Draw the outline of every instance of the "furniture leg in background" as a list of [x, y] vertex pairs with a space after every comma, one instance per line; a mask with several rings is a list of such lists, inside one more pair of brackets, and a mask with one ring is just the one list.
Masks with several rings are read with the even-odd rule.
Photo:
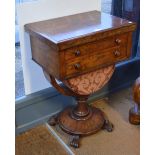
[[134, 107], [131, 108], [129, 112], [129, 121], [131, 124], [138, 125], [140, 124], [140, 78], [138, 78], [135, 83], [133, 87], [133, 97], [135, 102]]

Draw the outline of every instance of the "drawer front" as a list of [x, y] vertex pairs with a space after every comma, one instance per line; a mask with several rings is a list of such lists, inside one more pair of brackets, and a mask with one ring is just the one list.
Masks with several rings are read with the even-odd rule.
[[129, 34], [126, 33], [122, 34], [111, 37], [97, 41], [92, 43], [88, 43], [84, 45], [78, 46], [74, 48], [68, 49], [65, 51], [65, 61], [66, 61], [80, 57], [87, 55], [88, 57], [88, 55], [92, 55], [93, 53], [97, 53], [101, 51], [105, 51], [107, 49], [117, 46], [122, 46], [126, 44], [127, 44], [127, 39], [128, 35]]
[[71, 61], [67, 61], [65, 66], [66, 72], [65, 70], [66, 76], [67, 77], [69, 77], [75, 75], [81, 74], [86, 72], [91, 71], [95, 69], [100, 68], [103, 66], [115, 63], [116, 62], [123, 60], [127, 58], [127, 46], [125, 45], [120, 46], [116, 46], [112, 48], [108, 49], [103, 52], [96, 53], [92, 55], [88, 55], [82, 56], [79, 58], [74, 59]]

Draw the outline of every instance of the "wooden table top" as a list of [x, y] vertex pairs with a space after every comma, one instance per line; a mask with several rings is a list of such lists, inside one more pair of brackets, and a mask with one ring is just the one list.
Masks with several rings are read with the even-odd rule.
[[25, 25], [25, 30], [29, 32], [32, 35], [34, 35], [40, 38], [43, 38], [51, 42], [56, 45], [60, 43], [66, 42], [71, 40], [75, 40], [75, 39], [93, 35], [97, 33], [99, 33], [123, 27], [134, 25], [135, 29], [135, 25], [131, 22], [127, 20], [113, 16], [109, 14], [102, 13], [98, 11], [89, 11], [91, 12], [87, 12], [68, 16], [52, 19], [42, 21], [28, 24]]

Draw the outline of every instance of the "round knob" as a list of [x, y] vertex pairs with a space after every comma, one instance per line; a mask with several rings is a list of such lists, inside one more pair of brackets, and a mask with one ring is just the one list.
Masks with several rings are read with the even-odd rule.
[[75, 52], [75, 56], [79, 56], [80, 55], [80, 51], [78, 50], [76, 51]]
[[116, 39], [115, 41], [118, 45], [119, 43], [120, 45], [121, 41], [120, 39]]
[[121, 53], [118, 51], [114, 51], [114, 55], [117, 57], [120, 56]]
[[81, 67], [79, 63], [75, 64], [74, 65], [75, 69], [80, 69], [80, 67]]

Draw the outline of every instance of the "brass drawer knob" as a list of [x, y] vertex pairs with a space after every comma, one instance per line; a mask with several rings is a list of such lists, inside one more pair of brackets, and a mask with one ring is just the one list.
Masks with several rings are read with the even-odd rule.
[[76, 51], [75, 52], [75, 56], [79, 56], [80, 55], [80, 51], [78, 50]]
[[118, 50], [114, 51], [114, 56], [117, 57], [121, 55], [120, 51], [116, 51]]
[[121, 41], [120, 39], [116, 39], [115, 41], [118, 45], [119, 43], [120, 45]]
[[80, 70], [81, 65], [79, 63], [75, 63], [77, 64], [74, 64], [74, 68], [78, 70], [79, 68]]

